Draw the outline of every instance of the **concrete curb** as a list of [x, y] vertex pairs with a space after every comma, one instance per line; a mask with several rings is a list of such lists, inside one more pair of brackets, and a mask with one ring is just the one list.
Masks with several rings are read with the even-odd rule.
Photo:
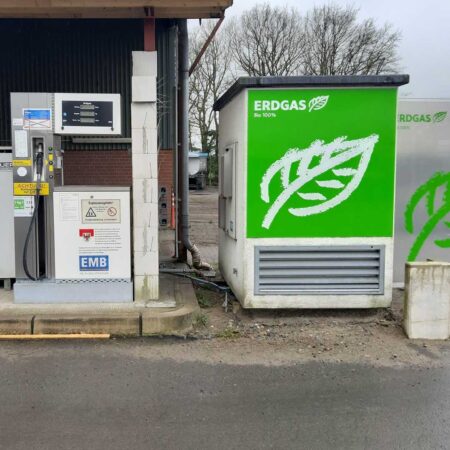
[[33, 334], [97, 334], [106, 333], [117, 336], [138, 336], [140, 333], [140, 313], [132, 314], [128, 313], [119, 315], [115, 314], [101, 315], [35, 315], [34, 322]]
[[113, 336], [125, 336], [132, 337], [156, 335], [174, 335], [179, 334], [191, 328], [194, 317], [199, 309], [194, 289], [190, 280], [173, 277], [173, 289], [177, 308], [161, 308], [149, 307], [150, 302], [146, 305], [135, 304], [132, 312], [129, 305], [125, 305], [122, 312], [115, 305], [113, 310], [84, 311], [78, 307], [71, 308], [65, 304], [64, 310], [51, 313], [46, 307], [39, 311], [39, 305], [30, 305], [30, 314], [26, 313], [26, 307], [20, 305], [21, 312], [4, 310], [0, 312], [0, 334], [98, 334], [107, 333]]
[[175, 295], [176, 303], [183, 306], [178, 309], [172, 311], [158, 312], [150, 311], [142, 313], [142, 335], [167, 335], [176, 334], [176, 332], [186, 331], [192, 327], [192, 323], [195, 315], [200, 310], [192, 283], [186, 279], [178, 279], [175, 285]]
[[30, 334], [32, 331], [32, 324], [34, 316], [30, 314], [31, 315], [15, 316], [0, 316], [0, 334], [8, 335]]

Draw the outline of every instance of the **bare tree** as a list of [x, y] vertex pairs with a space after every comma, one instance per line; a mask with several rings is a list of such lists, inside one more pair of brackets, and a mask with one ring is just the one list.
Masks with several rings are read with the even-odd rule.
[[335, 5], [327, 5], [315, 8], [305, 16], [303, 35], [305, 46], [302, 61], [301, 73], [309, 75], [342, 75], [359, 74], [364, 75], [396, 72], [398, 60], [397, 49], [400, 38], [400, 33], [387, 24], [381, 27], [377, 27], [373, 19], [367, 19], [359, 23], [357, 21], [358, 10], [352, 6], [342, 7]]
[[[191, 146], [196, 145], [209, 154], [209, 179], [217, 177], [217, 142], [218, 116], [212, 107], [214, 103], [235, 79], [235, 73], [243, 72], [250, 76], [324, 75], [377, 74], [396, 71], [398, 59], [397, 48], [401, 35], [388, 24], [378, 28], [372, 19], [357, 21], [358, 10], [353, 7], [341, 7], [333, 4], [313, 8], [303, 19], [296, 9], [273, 7], [267, 4], [257, 5], [223, 27], [212, 41], [196, 69], [190, 77], [190, 134]], [[214, 26], [213, 22], [205, 21], [203, 26], [197, 28], [191, 34], [190, 44], [191, 62], [194, 60]]]
[[[195, 71], [190, 75], [190, 136], [191, 146], [199, 145], [202, 150], [208, 153], [209, 177], [215, 179], [217, 176], [217, 142], [218, 114], [213, 109], [213, 104], [234, 80], [229, 66], [231, 58], [229, 44], [227, 40], [228, 33], [224, 30], [219, 31], [208, 47]], [[214, 24], [206, 21], [206, 24], [196, 29], [191, 33], [190, 42], [190, 61], [194, 60], [213, 28]]]
[[295, 9], [273, 7], [268, 3], [257, 5], [242, 14], [238, 19], [233, 21], [230, 26], [230, 38], [231, 50], [236, 63], [241, 70], [251, 76], [268, 76], [273, 75], [284, 76], [298, 73], [301, 63], [301, 58], [303, 49], [302, 22], [300, 15]]

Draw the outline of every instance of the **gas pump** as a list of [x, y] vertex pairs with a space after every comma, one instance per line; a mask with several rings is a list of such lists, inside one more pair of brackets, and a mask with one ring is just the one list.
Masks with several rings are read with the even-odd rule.
[[11, 93], [11, 102], [13, 165], [13, 190], [15, 203], [14, 218], [16, 262], [16, 280], [27, 279], [33, 281], [44, 279], [51, 279], [54, 275], [52, 252], [53, 235], [52, 214], [52, 194], [55, 187], [62, 185], [62, 164], [61, 137], [53, 133], [53, 95], [44, 93]]
[[36, 170], [36, 193], [34, 197], [34, 209], [25, 241], [22, 258], [24, 271], [28, 279], [35, 281], [39, 279], [29, 272], [27, 257], [30, 238], [34, 227], [37, 227], [36, 220], [37, 222], [40, 201], [41, 183], [44, 161], [44, 157], [43, 142], [37, 143], [38, 139], [33, 139], [34, 143], [33, 148], [35, 154], [34, 163]]
[[104, 136], [121, 134], [120, 94], [77, 94], [11, 93], [11, 106], [13, 157], [14, 231], [16, 258], [16, 282], [14, 286], [15, 303], [121, 302], [133, 300], [131, 276], [130, 233], [130, 187], [82, 186], [63, 186], [63, 164], [62, 135]]

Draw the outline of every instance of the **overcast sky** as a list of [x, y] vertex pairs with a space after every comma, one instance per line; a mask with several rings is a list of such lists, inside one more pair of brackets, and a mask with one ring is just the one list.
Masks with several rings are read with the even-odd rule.
[[[410, 97], [425, 98], [450, 98], [450, 0], [355, 0], [349, 3], [360, 9], [360, 18], [373, 17], [379, 25], [388, 22], [401, 31], [402, 39], [399, 48], [401, 59], [402, 72], [410, 74], [410, 84], [401, 89], [401, 93]], [[287, 5], [295, 7], [304, 12], [316, 5], [321, 5], [328, 2], [317, 0], [270, 0], [271, 5]], [[226, 16], [234, 16], [262, 1], [256, 0], [234, 0], [234, 5], [226, 11]], [[350, 2], [340, 0], [333, 2], [341, 5], [346, 5]]]

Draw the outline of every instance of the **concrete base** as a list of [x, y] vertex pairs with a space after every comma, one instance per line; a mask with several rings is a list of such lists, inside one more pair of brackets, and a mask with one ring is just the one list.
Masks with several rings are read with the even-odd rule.
[[22, 280], [16, 282], [14, 286], [14, 299], [15, 303], [95, 303], [103, 302], [108, 303], [121, 303], [133, 301], [133, 283], [130, 281], [117, 280], [97, 281], [82, 280], [84, 281], [58, 281], [52, 280], [32, 281]]
[[[235, 241], [226, 235], [223, 231], [219, 231], [219, 267], [224, 278], [241, 304], [246, 309], [340, 309], [385, 308], [390, 306], [392, 301], [393, 245], [393, 239], [388, 237], [344, 238], [264, 238], [252, 239], [241, 236], [240, 241]], [[255, 248], [260, 247], [298, 247], [325, 247], [335, 248], [340, 247], [349, 248], [373, 246], [384, 248], [384, 263], [381, 268], [382, 272], [381, 288], [379, 292], [356, 292], [349, 289], [327, 293], [324, 288], [321, 292], [309, 293], [258, 293], [255, 284], [255, 279], [258, 269], [255, 256]]]
[[405, 296], [404, 311], [404, 328], [408, 337], [414, 339], [448, 339], [450, 336], [450, 263], [440, 262], [415, 262], [406, 264]]
[[166, 275], [160, 277], [161, 294], [158, 301], [125, 303], [55, 304], [17, 304], [13, 302], [13, 293], [0, 289], [0, 334], [89, 334], [106, 333], [119, 336], [164, 335], [177, 334], [191, 328], [193, 317], [199, 309], [192, 283], [189, 280], [174, 276]]

